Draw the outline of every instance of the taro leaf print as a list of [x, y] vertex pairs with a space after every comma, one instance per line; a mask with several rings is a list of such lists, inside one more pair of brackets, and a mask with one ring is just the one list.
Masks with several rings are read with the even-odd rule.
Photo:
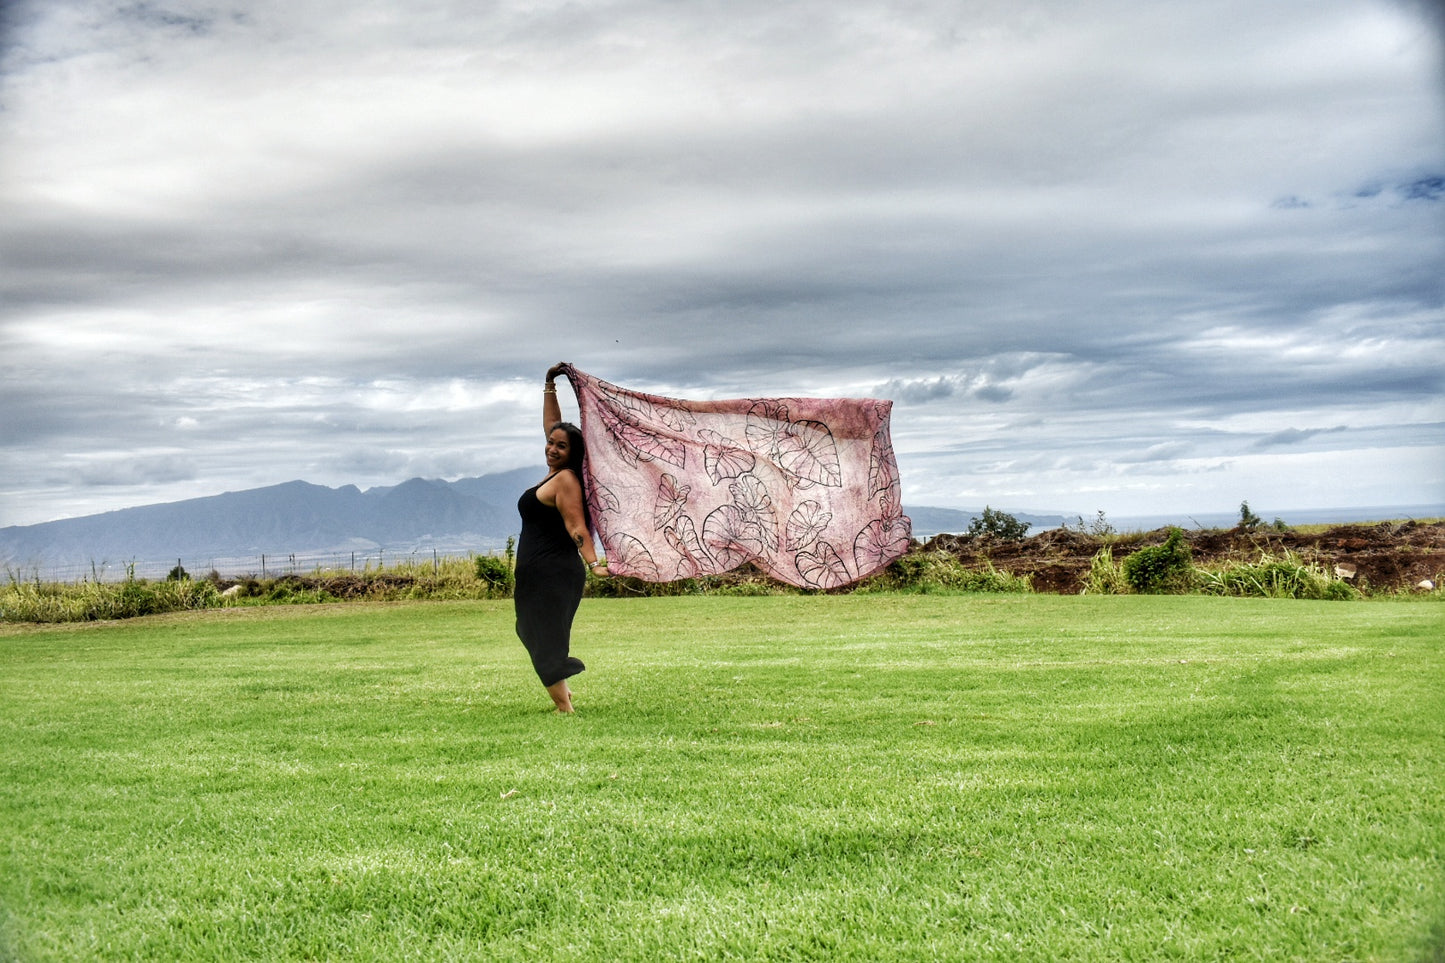
[[775, 459], [779, 448], [779, 440], [786, 430], [789, 419], [789, 410], [786, 405], [768, 401], [756, 401], [750, 408], [747, 415], [745, 434], [748, 446], [754, 451], [762, 454], [769, 459]]
[[808, 500], [801, 503], [790, 515], [786, 525], [786, 547], [790, 552], [805, 549], [815, 541], [832, 519], [832, 514], [823, 510], [822, 506], [816, 501]]
[[756, 458], [752, 453], [740, 447], [732, 440], [715, 431], [704, 429], [698, 431], [697, 435], [705, 444], [703, 452], [705, 468], [714, 485], [719, 484], [723, 478], [734, 478], [753, 469], [756, 463]]
[[852, 579], [845, 564], [832, 545], [825, 541], [819, 541], [812, 552], [799, 553], [796, 557], [796, 563], [799, 574], [808, 585], [823, 589], [831, 589], [848, 583]]
[[727, 504], [721, 506], [708, 515], [703, 524], [702, 540], [708, 552], [722, 570], [729, 570], [762, 555], [765, 548], [762, 531], [756, 519], [736, 504]]
[[642, 423], [628, 412], [626, 407], [599, 400], [596, 411], [606, 427], [607, 433], [619, 451], [635, 465], [645, 461], [659, 460], [680, 468], [685, 468], [686, 450], [679, 439], [665, 435]]
[[653, 406], [657, 419], [674, 431], [682, 432], [689, 426], [697, 424], [695, 416], [685, 408], [677, 405], [665, 404], [658, 404]]
[[836, 442], [829, 428], [821, 422], [806, 419], [792, 421], [787, 405], [764, 400], [752, 403], [747, 415], [745, 435], [750, 448], [775, 463], [789, 485], [795, 488], [809, 488], [816, 484], [834, 487], [842, 486], [842, 474]]
[[910, 546], [910, 522], [905, 516], [889, 519], [875, 519], [859, 533], [854, 542], [854, 560], [860, 577], [865, 576], [905, 553]]
[[615, 563], [619, 573], [657, 582], [660, 576], [656, 563], [651, 554], [640, 540], [629, 534], [620, 534], [608, 550], [609, 562]]
[[653, 517], [654, 521], [654, 530], [664, 529], [673, 522], [686, 505], [692, 486], [681, 485], [675, 475], [665, 472], [660, 480], [656, 494]]
[[599, 382], [599, 390], [617, 406], [631, 413], [629, 420], [645, 423], [660, 423], [673, 430], [679, 432], [696, 423], [696, 418], [685, 406], [665, 399], [657, 399], [658, 403], [628, 391]]
[[779, 441], [776, 457], [779, 466], [795, 487], [810, 487], [814, 484], [836, 487], [843, 485], [836, 442], [828, 426], [816, 421], [795, 421], [787, 425]]
[[609, 488], [599, 483], [593, 478], [589, 478], [587, 488], [590, 511], [595, 515], [605, 511], [616, 512], [620, 510], [620, 504], [617, 498]]
[[680, 579], [696, 577], [705, 574], [714, 574], [717, 570], [700, 541], [692, 518], [686, 515], [679, 515], [675, 525], [664, 530], [664, 535], [669, 545], [679, 557], [675, 578]]
[[875, 434], [870, 454], [869, 477], [870, 498], [877, 500], [885, 516], [894, 516], [901, 513], [901, 487], [895, 459], [886, 426]]
[[657, 420], [656, 409], [651, 402], [637, 394], [603, 382], [598, 382], [598, 389], [614, 406], [631, 412], [635, 417], [645, 420]]
[[728, 486], [734, 502], [759, 528], [759, 536], [768, 551], [776, 551], [778, 546], [776, 513], [770, 496], [761, 480], [756, 475], [746, 474], [741, 476]]

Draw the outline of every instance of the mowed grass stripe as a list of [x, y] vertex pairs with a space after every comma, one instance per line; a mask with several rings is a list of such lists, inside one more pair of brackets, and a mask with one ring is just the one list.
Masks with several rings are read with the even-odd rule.
[[506, 601], [223, 610], [95, 626], [0, 628], [0, 890], [0, 953], [19, 959], [1191, 959], [1416, 960], [1441, 939], [1442, 763], [1441, 608], [1388, 600], [1356, 605], [1199, 597], [879, 596], [587, 600], [574, 645], [591, 668], [576, 680], [578, 716], [552, 716], [514, 634]]

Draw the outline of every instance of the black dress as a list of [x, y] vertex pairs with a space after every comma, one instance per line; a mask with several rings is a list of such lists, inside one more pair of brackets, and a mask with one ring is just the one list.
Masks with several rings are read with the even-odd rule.
[[548, 686], [581, 672], [585, 667], [580, 660], [569, 656], [571, 626], [586, 584], [584, 564], [558, 510], [539, 502], [536, 493], [541, 484], [525, 491], [517, 503], [522, 525], [516, 560], [514, 595], [517, 633], [528, 652], [542, 684]]

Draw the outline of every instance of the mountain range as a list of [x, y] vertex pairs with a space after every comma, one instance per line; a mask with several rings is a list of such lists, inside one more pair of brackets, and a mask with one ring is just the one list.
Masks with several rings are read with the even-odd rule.
[[[0, 562], [13, 566], [74, 566], [103, 561], [228, 558], [272, 554], [383, 550], [392, 555], [437, 550], [449, 553], [496, 550], [520, 529], [515, 504], [522, 491], [538, 480], [538, 470], [527, 468], [449, 481], [414, 478], [394, 486], [360, 489], [354, 485], [331, 488], [298, 480], [271, 486], [173, 502], [148, 505], [38, 524], [0, 528]], [[944, 508], [904, 508], [912, 520], [915, 536], [964, 531], [977, 513]], [[1031, 522], [1033, 532], [1062, 524], [1063, 516], [1015, 514], [1020, 520]]]

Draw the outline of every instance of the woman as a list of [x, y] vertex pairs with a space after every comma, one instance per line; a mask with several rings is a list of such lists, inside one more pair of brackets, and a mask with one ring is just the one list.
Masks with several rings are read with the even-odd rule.
[[554, 380], [567, 366], [558, 364], [548, 370], [544, 390], [544, 429], [548, 435], [545, 451], [548, 473], [545, 479], [522, 495], [517, 506], [523, 522], [516, 560], [514, 596], [517, 632], [532, 659], [533, 666], [559, 712], [572, 713], [571, 693], [566, 680], [586, 668], [581, 661], [569, 655], [571, 625], [585, 587], [585, 566], [599, 576], [609, 575], [606, 563], [594, 551], [581, 473], [585, 447], [579, 428], [562, 421]]

